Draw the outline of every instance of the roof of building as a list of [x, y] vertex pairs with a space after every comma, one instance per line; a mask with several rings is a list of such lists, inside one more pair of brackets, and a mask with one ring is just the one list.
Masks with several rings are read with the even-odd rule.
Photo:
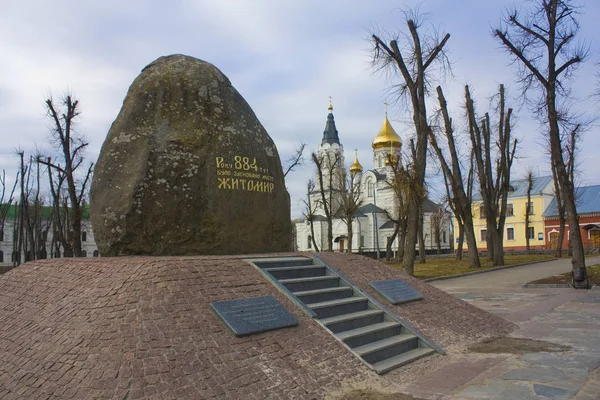
[[393, 221], [389, 220], [385, 222], [379, 229], [385, 230], [386, 229], [393, 229], [395, 227], [395, 223]]
[[374, 139], [372, 143], [373, 149], [376, 149], [388, 147], [401, 147], [402, 141], [398, 134], [394, 130], [389, 121], [386, 114], [383, 124], [379, 132]]
[[358, 156], [357, 149], [355, 151], [355, 159], [352, 165], [350, 166], [349, 171], [352, 173], [361, 172], [363, 171], [363, 167], [362, 166], [358, 160]]
[[338, 133], [335, 124], [333, 113], [332, 112], [333, 108], [330, 104], [329, 110], [329, 114], [327, 115], [327, 119], [325, 129], [323, 133], [322, 144], [328, 143], [331, 144], [340, 144]]
[[381, 213], [385, 213], [385, 211], [379, 207], [371, 203], [369, 203], [362, 206], [358, 209], [358, 211], [364, 214]]
[[[577, 213], [580, 214], [600, 213], [600, 185], [595, 185], [593, 186], [579, 187], [575, 189], [576, 203]], [[558, 213], [556, 197], [555, 196], [542, 215], [546, 217], [549, 216], [558, 216]]]
[[[508, 192], [508, 198], [527, 197], [527, 191], [528, 183], [527, 179], [518, 179], [516, 180], [512, 180], [510, 184], [514, 190]], [[531, 193], [532, 197], [533, 196], [541, 195], [546, 187], [552, 182], [552, 176], [543, 176], [539, 177], [533, 177], [533, 183]], [[479, 190], [474, 189], [473, 194], [473, 201], [482, 201]], [[478, 188], [478, 182], [474, 186]]]
[[434, 202], [429, 199], [424, 199], [422, 203], [422, 208], [423, 212], [437, 212], [443, 209], [441, 206]]

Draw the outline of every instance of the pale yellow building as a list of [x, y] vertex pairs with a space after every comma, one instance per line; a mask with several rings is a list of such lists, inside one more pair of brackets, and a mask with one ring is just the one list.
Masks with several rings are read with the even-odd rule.
[[[546, 245], [544, 230], [544, 220], [542, 215], [554, 197], [553, 181], [551, 175], [543, 177], [534, 177], [531, 193], [529, 229], [526, 231], [525, 219], [527, 203], [527, 180], [523, 179], [511, 181], [511, 190], [508, 195], [507, 212], [504, 230], [504, 250], [509, 251], [526, 250], [526, 235], [530, 236], [530, 249], [544, 249]], [[486, 237], [487, 231], [485, 215], [483, 211], [481, 198], [479, 194], [474, 192], [472, 206], [473, 220], [478, 250], [484, 252], [487, 248]], [[455, 221], [455, 232], [458, 232], [458, 227]], [[465, 249], [467, 248], [465, 239]]]

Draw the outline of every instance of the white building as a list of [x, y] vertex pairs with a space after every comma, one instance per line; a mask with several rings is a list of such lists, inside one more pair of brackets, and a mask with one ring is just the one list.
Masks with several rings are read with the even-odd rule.
[[[3, 228], [0, 232], [0, 266], [6, 267], [13, 265], [14, 251], [14, 238], [17, 236], [15, 232], [15, 219], [16, 217], [15, 206], [10, 206], [7, 215], [5, 219]], [[84, 216], [82, 223], [82, 230], [81, 235], [83, 256], [88, 257], [99, 257], [98, 251], [89, 219]], [[45, 251], [45, 258], [59, 258], [63, 256], [64, 251], [61, 245], [59, 249], [52, 249], [52, 230], [49, 230], [46, 242]], [[50, 214], [50, 207], [44, 207], [42, 219], [44, 224], [48, 223], [47, 219]], [[21, 254], [21, 263], [28, 261], [30, 256]]]
[[[397, 212], [397, 199], [390, 184], [393, 172], [390, 160], [397, 160], [401, 164], [401, 155], [402, 141], [389, 122], [386, 114], [382, 127], [371, 143], [373, 154], [373, 169], [365, 171], [359, 162], [357, 152], [353, 163], [349, 169], [352, 182], [359, 191], [359, 197], [362, 201], [362, 205], [355, 214], [352, 223], [353, 229], [352, 252], [367, 253], [385, 252], [387, 242], [394, 233], [394, 224], [387, 216], [386, 211], [395, 218]], [[349, 186], [343, 184], [344, 175], [344, 149], [340, 142], [333, 115], [333, 107], [330, 105], [323, 137], [317, 153], [320, 159], [325, 161], [323, 171], [324, 183], [328, 196], [331, 195], [332, 211], [334, 216], [333, 225], [334, 250], [343, 251], [348, 248], [346, 223], [339, 217], [340, 191]], [[424, 242], [426, 251], [435, 251], [438, 247], [431, 217], [435, 214], [441, 215], [440, 243], [442, 249], [450, 249], [452, 227], [450, 214], [441, 210], [440, 206], [427, 199], [423, 203], [423, 226]], [[313, 223], [315, 241], [320, 250], [327, 248], [327, 223], [322, 205], [318, 176], [314, 178], [316, 185], [315, 191], [310, 195], [311, 203], [315, 208]], [[296, 236], [296, 250], [301, 251], [313, 251], [310, 222], [304, 218], [295, 222]], [[341, 160], [334, 168], [327, 168], [327, 160]], [[397, 249], [398, 237], [391, 248]], [[329, 191], [330, 182], [334, 186], [333, 193]]]

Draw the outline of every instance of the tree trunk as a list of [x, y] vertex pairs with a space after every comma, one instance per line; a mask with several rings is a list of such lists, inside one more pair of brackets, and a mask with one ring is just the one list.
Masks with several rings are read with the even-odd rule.
[[467, 213], [465, 221], [464, 228], [467, 241], [468, 250], [468, 254], [470, 261], [470, 268], [481, 268], [476, 239], [475, 232], [473, 226], [472, 216]]
[[347, 221], [347, 237], [348, 243], [346, 251], [348, 253], [352, 253], [353, 230], [352, 224], [352, 220], [350, 219], [348, 223]]
[[423, 215], [421, 207], [420, 206], [419, 211], [418, 237], [419, 241], [418, 243], [419, 247], [419, 256], [420, 264], [425, 264], [426, 262], [426, 253], [424, 240], [423, 219]]
[[398, 243], [397, 261], [402, 262], [404, 257], [405, 251], [407, 223], [406, 219], [402, 219], [400, 223], [400, 228], [399, 233], [400, 237]]
[[400, 229], [400, 224], [396, 223], [395, 228], [391, 237], [388, 238], [386, 245], [386, 260], [389, 261], [391, 260], [393, 252], [392, 247], [392, 245], [397, 236]]
[[457, 260], [462, 260], [463, 253], [464, 233], [464, 226], [462, 222], [458, 221], [458, 239], [457, 248], [455, 256], [456, 261]]
[[577, 268], [583, 268], [585, 272], [585, 257], [579, 225], [579, 220], [576, 208], [574, 189], [574, 184], [570, 181], [568, 172], [564, 163], [560, 135], [560, 130], [558, 122], [558, 115], [556, 111], [556, 101], [555, 97], [556, 89], [553, 85], [555, 79], [548, 79], [549, 85], [547, 92], [548, 118], [550, 126], [550, 139], [551, 155], [555, 165], [559, 184], [562, 190], [563, 199], [566, 213], [566, 218], [569, 225], [570, 236], [569, 236], [572, 252], [572, 269], [574, 273]]

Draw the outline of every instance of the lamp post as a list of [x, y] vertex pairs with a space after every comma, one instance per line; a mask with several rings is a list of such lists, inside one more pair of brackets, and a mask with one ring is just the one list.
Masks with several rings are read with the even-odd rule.
[[378, 260], [380, 257], [379, 241], [378, 232], [377, 214], [375, 209], [376, 207], [376, 194], [377, 190], [376, 188], [376, 184], [375, 182], [373, 191], [374, 201], [373, 217], [374, 221], [374, 230], [376, 249], [376, 256]]

